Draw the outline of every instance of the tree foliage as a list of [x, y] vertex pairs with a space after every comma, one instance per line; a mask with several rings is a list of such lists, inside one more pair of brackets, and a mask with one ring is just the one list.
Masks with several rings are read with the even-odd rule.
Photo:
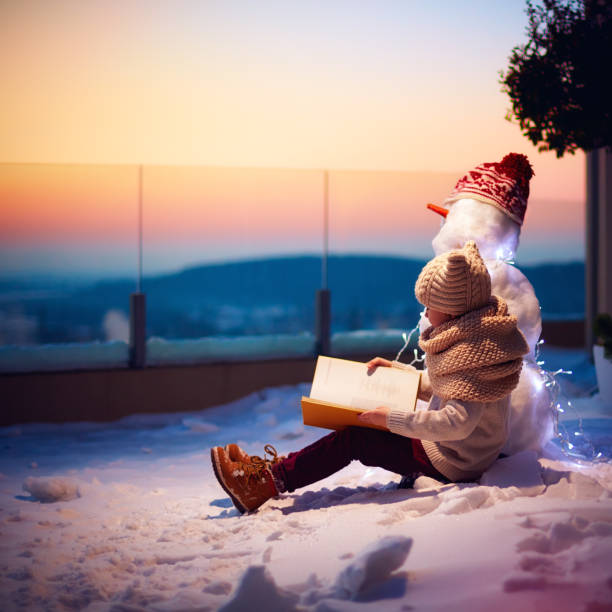
[[529, 20], [527, 30], [528, 40], [526, 44], [515, 47], [512, 51], [507, 72], [501, 73], [500, 82], [512, 101], [512, 108], [507, 115], [508, 120], [516, 119], [523, 133], [541, 151], [554, 150], [559, 158], [578, 149], [586, 151], [605, 146], [612, 150], [612, 2], [608, 0], [544, 0], [537, 5], [527, 0], [527, 13]]

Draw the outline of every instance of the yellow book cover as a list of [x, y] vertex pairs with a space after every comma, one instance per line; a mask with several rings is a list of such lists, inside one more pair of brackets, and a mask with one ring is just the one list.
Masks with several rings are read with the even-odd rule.
[[369, 373], [366, 364], [348, 360], [319, 356], [309, 397], [302, 397], [301, 405], [304, 424], [330, 429], [341, 429], [348, 426], [362, 426], [380, 429], [384, 428], [362, 423], [356, 418], [360, 413], [381, 405], [408, 410], [415, 409], [420, 380], [420, 372], [395, 368], [379, 367]]

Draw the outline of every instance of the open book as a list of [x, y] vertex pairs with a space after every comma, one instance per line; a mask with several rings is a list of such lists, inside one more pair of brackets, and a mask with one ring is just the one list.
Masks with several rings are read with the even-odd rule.
[[348, 426], [361, 426], [384, 429], [361, 422], [356, 418], [360, 413], [381, 406], [414, 411], [420, 382], [420, 372], [395, 368], [379, 367], [369, 374], [365, 363], [320, 356], [317, 361], [310, 397], [302, 397], [301, 403], [304, 424], [331, 429], [341, 429]]

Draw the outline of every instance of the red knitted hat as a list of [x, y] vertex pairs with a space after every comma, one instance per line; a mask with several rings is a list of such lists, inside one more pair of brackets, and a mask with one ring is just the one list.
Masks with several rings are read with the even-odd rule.
[[478, 166], [468, 173], [458, 181], [450, 197], [443, 202], [447, 205], [460, 199], [467, 198], [478, 200], [495, 206], [520, 225], [522, 225], [526, 210], [529, 193], [529, 181], [534, 174], [528, 159], [524, 154], [510, 153], [497, 163], [484, 163]]

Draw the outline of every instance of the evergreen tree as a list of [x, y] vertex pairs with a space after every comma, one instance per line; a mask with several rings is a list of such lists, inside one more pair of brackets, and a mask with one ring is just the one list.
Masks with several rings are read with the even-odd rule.
[[568, 152], [573, 154], [577, 148], [588, 151], [602, 147], [612, 148], [612, 2], [608, 0], [543, 0], [538, 6], [527, 0], [527, 12], [529, 19], [527, 44], [514, 47], [507, 72], [501, 74], [500, 82], [512, 101], [512, 108], [506, 118], [516, 118], [523, 133], [541, 151], [554, 150], [559, 158]]

